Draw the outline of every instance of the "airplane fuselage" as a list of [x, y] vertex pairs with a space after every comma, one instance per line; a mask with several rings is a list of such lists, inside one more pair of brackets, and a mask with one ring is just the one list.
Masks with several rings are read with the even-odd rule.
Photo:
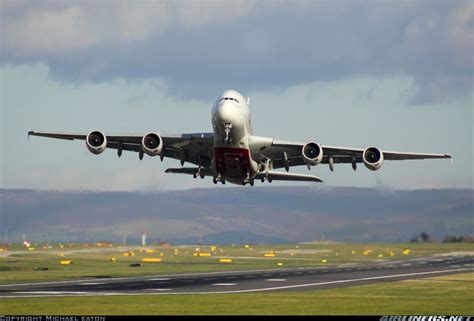
[[253, 134], [250, 117], [250, 111], [247, 100], [243, 96], [237, 92], [232, 90], [227, 90], [218, 99], [214, 105], [212, 111], [212, 123], [214, 134], [214, 145], [213, 158], [211, 168], [218, 174], [219, 179], [223, 179], [233, 183], [240, 184], [245, 181], [253, 180], [258, 171], [258, 164], [252, 157], [250, 146], [250, 139]]

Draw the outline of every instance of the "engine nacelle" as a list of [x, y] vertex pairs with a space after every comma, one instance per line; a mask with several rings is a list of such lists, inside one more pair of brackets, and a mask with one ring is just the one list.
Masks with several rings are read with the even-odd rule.
[[103, 152], [106, 148], [107, 144], [107, 140], [106, 136], [103, 132], [97, 131], [91, 131], [86, 137], [86, 145], [89, 151], [94, 154], [99, 154]]
[[305, 162], [308, 166], [314, 166], [320, 164], [323, 159], [323, 150], [322, 148], [319, 144], [312, 142], [304, 145], [302, 149], [302, 155]]
[[143, 136], [142, 141], [142, 148], [145, 153], [150, 156], [155, 156], [160, 155], [163, 149], [163, 141], [160, 135], [153, 133], [148, 133], [147, 135]]
[[365, 166], [369, 169], [374, 171], [379, 169], [382, 167], [384, 159], [383, 154], [378, 148], [374, 147], [368, 147], [363, 153], [363, 161]]

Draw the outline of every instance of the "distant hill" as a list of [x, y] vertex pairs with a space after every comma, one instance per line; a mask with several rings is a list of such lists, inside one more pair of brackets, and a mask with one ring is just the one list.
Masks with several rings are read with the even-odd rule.
[[268, 187], [248, 188], [225, 188], [197, 189], [180, 191], [126, 192], [59, 191], [45, 191], [0, 189], [0, 242], [7, 235], [10, 242], [21, 240], [24, 232], [31, 241], [90, 241], [107, 240], [120, 242], [126, 234], [128, 242], [138, 243], [141, 234], [146, 230], [149, 241], [168, 241], [174, 243], [196, 243], [201, 233], [203, 243], [274, 243], [317, 240], [323, 239], [328, 240], [358, 242], [388, 242], [409, 241], [411, 237], [423, 231], [429, 233], [434, 239], [441, 240], [447, 235], [474, 235], [474, 203], [473, 190], [446, 189], [428, 190], [395, 190], [391, 191], [366, 188], [297, 187]]

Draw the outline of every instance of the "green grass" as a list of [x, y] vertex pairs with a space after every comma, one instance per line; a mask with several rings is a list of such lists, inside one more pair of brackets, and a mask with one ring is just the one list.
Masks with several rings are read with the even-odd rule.
[[[191, 247], [172, 247], [168, 248], [150, 247], [157, 250], [156, 254], [139, 253], [139, 247], [127, 247], [134, 250], [136, 257], [123, 257], [124, 248], [116, 247], [106, 248], [92, 247], [75, 244], [61, 248], [54, 244], [52, 249], [42, 250], [43, 245], [37, 245], [35, 251], [25, 251], [21, 245], [14, 245], [9, 248], [9, 252], [0, 254], [0, 284], [38, 281], [109, 277], [116, 277], [184, 273], [231, 270], [266, 269], [277, 269], [277, 262], [283, 262], [283, 268], [351, 263], [368, 263], [383, 260], [396, 260], [407, 259], [420, 256], [457, 251], [474, 251], [474, 244], [443, 244], [437, 243], [415, 244], [351, 244], [337, 243], [333, 244], [322, 243], [318, 244], [292, 244], [269, 246], [251, 246], [250, 250], [241, 245], [218, 247], [213, 253], [209, 246], [200, 246], [201, 252], [212, 252], [212, 257], [193, 257], [197, 246]], [[144, 263], [142, 267], [136, 268], [130, 267], [130, 263], [138, 263], [145, 257], [155, 257], [163, 252], [162, 263]], [[218, 262], [218, 257], [228, 257], [234, 259], [232, 264], [222, 264]], [[61, 259], [73, 259], [74, 264], [66, 266], [58, 264]], [[262, 253], [276, 251], [276, 258], [265, 258]], [[34, 267], [47, 267], [49, 271], [35, 271]], [[403, 250], [407, 248], [411, 250], [409, 255], [402, 255]], [[108, 260], [113, 256], [117, 258], [117, 263], [112, 263]], [[372, 249], [371, 253], [367, 255], [362, 254], [366, 249]], [[174, 249], [178, 249], [178, 255], [174, 254]], [[391, 250], [395, 256], [387, 255]], [[321, 263], [322, 259], [326, 259], [328, 263]], [[65, 257], [58, 257], [61, 252]], [[380, 259], [379, 254], [384, 255]]]
[[405, 315], [421, 314], [426, 315], [474, 315], [474, 273], [461, 274], [422, 279], [392, 282], [336, 289], [301, 292], [258, 293], [246, 294], [190, 295], [117, 296], [111, 297], [81, 297], [0, 299], [0, 310], [4, 314], [35, 314], [39, 315], [64, 314], [96, 314], [101, 315], [120, 314], [141, 315], [145, 314], [162, 315], [222, 315], [305, 314], [328, 315], [334, 314], [353, 315], [384, 315], [388, 314]]

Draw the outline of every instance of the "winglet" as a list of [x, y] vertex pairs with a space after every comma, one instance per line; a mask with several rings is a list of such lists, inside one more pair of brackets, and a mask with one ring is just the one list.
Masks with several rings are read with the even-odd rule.
[[28, 135], [27, 140], [29, 140], [30, 135], [34, 134], [34, 131], [28, 131]]

